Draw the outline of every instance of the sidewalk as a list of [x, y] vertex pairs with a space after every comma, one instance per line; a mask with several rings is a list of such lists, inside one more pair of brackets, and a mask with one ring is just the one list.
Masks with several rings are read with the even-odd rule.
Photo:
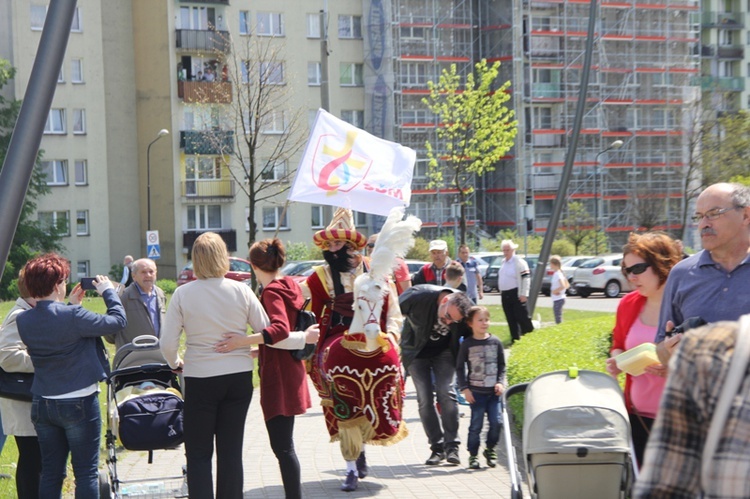
[[[406, 497], [423, 498], [472, 496], [510, 498], [510, 478], [507, 470], [504, 437], [498, 446], [498, 467], [487, 468], [483, 458], [480, 459], [483, 467], [479, 470], [467, 470], [468, 454], [465, 447], [470, 411], [469, 406], [459, 406], [464, 416], [460, 420], [461, 466], [451, 466], [444, 463], [438, 466], [427, 466], [423, 463], [430, 455], [428, 443], [418, 416], [415, 392], [409, 378], [404, 413], [410, 435], [397, 444], [387, 447], [369, 445], [366, 449], [370, 473], [368, 477], [360, 481], [358, 491], [348, 494], [339, 490], [344, 478], [345, 464], [341, 456], [338, 442], [330, 444], [316, 391], [309, 384], [314, 406], [304, 415], [295, 419], [295, 444], [302, 470], [303, 497], [325, 499], [335, 496], [344, 497]], [[244, 468], [245, 498], [284, 498], [284, 493], [277, 461], [270, 447], [259, 403], [259, 391], [255, 392], [247, 418], [243, 456]], [[147, 453], [126, 451], [118, 453], [118, 479], [127, 480], [180, 474], [185, 455], [181, 449], [170, 451], [154, 451], [154, 464], [147, 464]]]

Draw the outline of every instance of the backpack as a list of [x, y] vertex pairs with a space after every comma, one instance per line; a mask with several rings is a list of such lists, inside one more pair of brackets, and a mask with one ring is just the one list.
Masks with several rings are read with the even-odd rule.
[[[309, 327], [317, 323], [315, 314], [311, 311], [305, 309], [310, 301], [309, 297], [305, 301], [298, 313], [297, 319], [294, 331], [304, 331]], [[309, 360], [315, 353], [316, 344], [306, 344], [302, 349], [290, 350], [290, 353], [295, 360]]]

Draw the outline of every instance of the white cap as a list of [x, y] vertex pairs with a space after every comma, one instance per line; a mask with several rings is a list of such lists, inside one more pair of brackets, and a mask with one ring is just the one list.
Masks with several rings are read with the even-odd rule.
[[448, 250], [447, 244], [444, 240], [436, 239], [438, 240], [434, 240], [430, 241], [429, 246], [429, 251], [437, 250], [446, 251]]

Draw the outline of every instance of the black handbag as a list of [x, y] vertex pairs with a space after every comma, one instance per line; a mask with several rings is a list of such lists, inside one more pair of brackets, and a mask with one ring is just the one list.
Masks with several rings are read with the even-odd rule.
[[[295, 331], [304, 331], [309, 327], [317, 323], [315, 314], [311, 311], [305, 310], [310, 300], [308, 298], [304, 303], [300, 310], [299, 310], [295, 327]], [[306, 344], [302, 349], [290, 350], [290, 353], [295, 360], [309, 360], [314, 355], [316, 344]]]
[[34, 373], [20, 372], [8, 372], [0, 368], [0, 397], [16, 400], [30, 402], [32, 399], [31, 387], [34, 379]]

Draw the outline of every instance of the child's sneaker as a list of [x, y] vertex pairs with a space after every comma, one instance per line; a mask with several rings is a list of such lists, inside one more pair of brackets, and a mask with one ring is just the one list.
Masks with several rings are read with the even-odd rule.
[[494, 468], [497, 464], [497, 454], [495, 450], [490, 449], [486, 449], [484, 452], [484, 457], [485, 457], [487, 461], [487, 465]]
[[477, 455], [470, 455], [468, 468], [471, 469], [480, 469], [480, 463]]

